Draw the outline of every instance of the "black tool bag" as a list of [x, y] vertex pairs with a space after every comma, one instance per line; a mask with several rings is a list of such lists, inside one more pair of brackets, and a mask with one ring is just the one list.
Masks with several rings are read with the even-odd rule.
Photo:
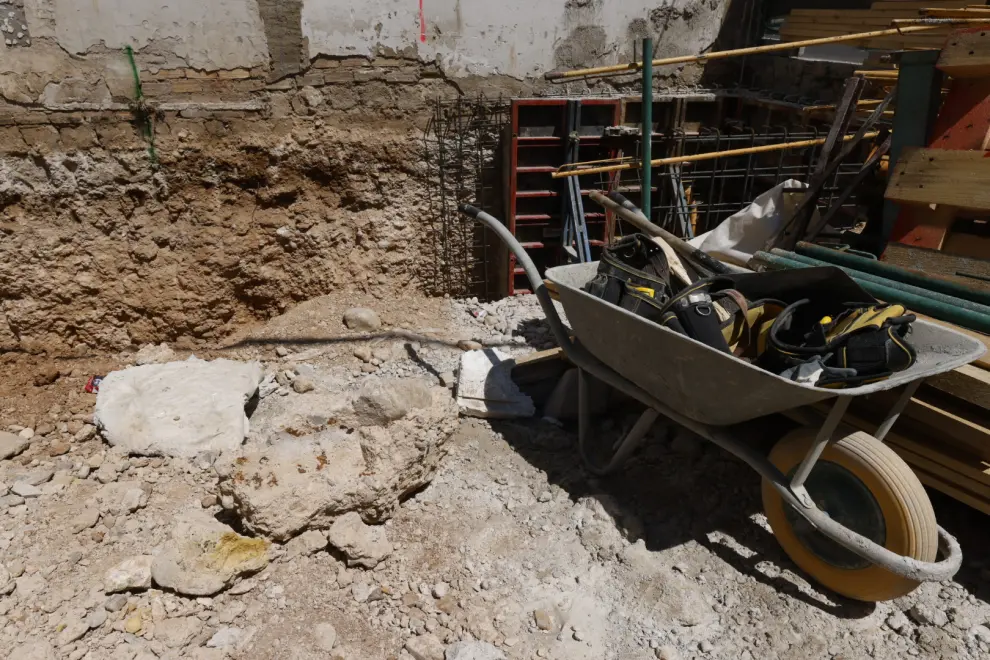
[[584, 286], [586, 292], [652, 321], [659, 322], [665, 305], [671, 296], [669, 264], [662, 249], [647, 236], [640, 233], [621, 238], [611, 246], [604, 248], [596, 277]]
[[761, 359], [761, 364], [779, 373], [785, 373], [804, 364], [811, 363], [821, 372], [814, 384], [820, 387], [837, 388], [852, 387], [886, 379], [895, 372], [909, 368], [916, 361], [916, 352], [907, 340], [915, 316], [908, 313], [902, 305], [890, 304], [849, 303], [835, 313], [816, 317], [801, 312], [812, 305], [810, 300], [805, 299], [792, 304], [780, 313], [770, 331], [767, 349]]

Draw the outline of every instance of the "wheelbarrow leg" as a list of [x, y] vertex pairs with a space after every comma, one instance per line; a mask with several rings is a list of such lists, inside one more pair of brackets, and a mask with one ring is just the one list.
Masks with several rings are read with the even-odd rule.
[[611, 458], [605, 466], [599, 466], [594, 463], [587, 454], [587, 436], [590, 431], [591, 422], [590, 417], [590, 406], [587, 377], [583, 369], [578, 369], [578, 400], [579, 444], [582, 460], [589, 471], [597, 475], [605, 475], [622, 465], [629, 456], [636, 448], [652, 427], [659, 416], [658, 412], [651, 408], [647, 408], [624, 438], [617, 443]]
[[878, 428], [874, 434], [874, 436], [877, 440], [882, 442], [921, 385], [923, 379], [919, 379], [906, 385], [895, 405], [891, 408], [883, 422]]
[[814, 466], [827, 446], [844, 415], [853, 397], [845, 396], [839, 396], [818, 432], [814, 444], [811, 449], [794, 472], [790, 482], [790, 489], [805, 508], [816, 508], [804, 485]]

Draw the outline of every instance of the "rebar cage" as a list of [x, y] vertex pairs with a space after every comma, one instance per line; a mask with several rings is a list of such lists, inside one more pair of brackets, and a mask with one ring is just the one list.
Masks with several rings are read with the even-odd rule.
[[[432, 237], [431, 269], [427, 278], [427, 288], [433, 294], [490, 299], [504, 291], [507, 276], [504, 249], [479, 225], [464, 223], [458, 216], [457, 203], [468, 202], [509, 224], [505, 200], [505, 184], [513, 175], [510, 159], [504, 157], [506, 143], [511, 139], [511, 102], [507, 99], [481, 96], [436, 102], [423, 138], [423, 155], [429, 179], [428, 222]], [[751, 202], [755, 197], [787, 179], [810, 181], [822, 147], [816, 146], [723, 158], [654, 168], [651, 216], [654, 221], [677, 235], [688, 237], [710, 230]], [[741, 118], [711, 117], [711, 125], [684, 124], [654, 133], [654, 159], [824, 138], [828, 135], [828, 123], [807, 123], [798, 103], [782, 115], [774, 110], [779, 124], [755, 129]], [[867, 159], [869, 144], [852, 153], [828, 179], [817, 206], [824, 211], [852, 181]], [[638, 168], [616, 174], [581, 176], [581, 188], [620, 190], [635, 203], [643, 183]], [[871, 187], [865, 185], [843, 203], [847, 224], [853, 224]], [[627, 133], [616, 140], [613, 153], [638, 157], [640, 136]], [[608, 213], [605, 241], [634, 230], [617, 222]], [[566, 263], [567, 257], [561, 244], [556, 263]]]

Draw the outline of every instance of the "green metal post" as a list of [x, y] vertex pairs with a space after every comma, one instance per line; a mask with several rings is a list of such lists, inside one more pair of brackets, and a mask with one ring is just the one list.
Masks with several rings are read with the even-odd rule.
[[643, 65], [642, 90], [642, 135], [641, 139], [642, 161], [642, 179], [641, 208], [648, 219], [652, 220], [652, 163], [653, 103], [653, 70], [652, 66], [653, 52], [653, 39], [648, 37], [643, 39], [643, 53], [642, 57]]

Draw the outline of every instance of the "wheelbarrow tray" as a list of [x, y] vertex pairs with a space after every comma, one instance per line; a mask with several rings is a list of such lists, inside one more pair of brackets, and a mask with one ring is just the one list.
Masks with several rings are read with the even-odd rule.
[[917, 352], [917, 360], [912, 367], [876, 383], [838, 390], [797, 383], [733, 357], [584, 292], [581, 288], [597, 274], [598, 262], [553, 267], [546, 272], [547, 278], [556, 285], [560, 300], [577, 340], [598, 360], [654, 397], [693, 421], [713, 426], [726, 426], [833, 398], [841, 392], [843, 396], [856, 396], [890, 389], [965, 365], [979, 358], [986, 350], [981, 342], [944, 326], [919, 320], [913, 324], [910, 340]]

